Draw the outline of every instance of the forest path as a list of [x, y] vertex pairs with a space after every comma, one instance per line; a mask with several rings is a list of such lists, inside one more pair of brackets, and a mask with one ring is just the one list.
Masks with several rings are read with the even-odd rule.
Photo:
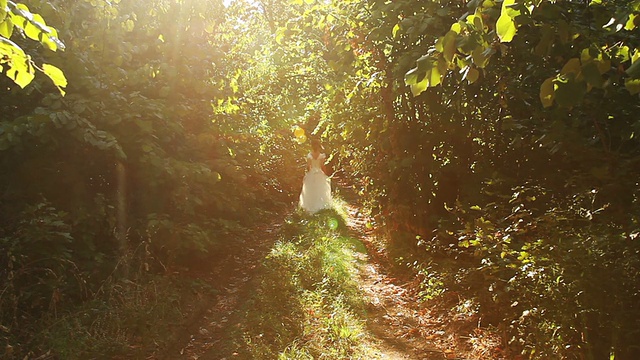
[[[367, 248], [367, 253], [358, 253], [358, 281], [367, 305], [366, 334], [363, 340], [373, 355], [372, 359], [415, 360], [467, 359], [452, 351], [456, 346], [450, 341], [453, 337], [447, 334], [446, 321], [421, 307], [417, 299], [415, 288], [408, 282], [395, 277], [391, 274], [389, 262], [374, 235], [366, 226], [367, 220], [355, 203], [347, 206], [349, 216], [347, 223], [351, 237], [359, 239]], [[248, 236], [240, 240], [227, 252], [228, 256], [215, 265], [209, 279], [202, 279], [213, 284], [215, 290], [209, 299], [203, 299], [209, 304], [192, 314], [186, 327], [168, 349], [152, 355], [147, 359], [201, 359], [222, 360], [243, 359], [237, 343], [233, 341], [232, 335], [243, 323], [242, 310], [255, 290], [255, 278], [260, 276], [259, 271], [261, 262], [279, 239], [279, 230], [286, 218], [286, 214], [256, 227]]]
[[370, 221], [363, 216], [358, 206], [350, 204], [346, 206], [349, 212], [348, 225], [353, 236], [359, 239], [367, 249], [367, 253], [358, 253], [361, 262], [359, 278], [361, 291], [365, 294], [368, 307], [367, 327], [373, 337], [376, 346], [380, 352], [380, 359], [409, 359], [426, 360], [459, 359], [452, 350], [448, 350], [452, 345], [447, 342], [444, 337], [446, 333], [440, 326], [442, 322], [434, 320], [432, 313], [425, 310], [421, 305], [417, 297], [416, 286], [404, 279], [394, 276], [389, 259], [374, 231], [365, 225]]

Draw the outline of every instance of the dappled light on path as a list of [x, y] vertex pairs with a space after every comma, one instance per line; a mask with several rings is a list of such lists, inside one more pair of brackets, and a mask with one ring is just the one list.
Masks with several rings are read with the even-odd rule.
[[[382, 359], [446, 359], [446, 354], [428, 341], [423, 337], [420, 329], [424, 320], [420, 315], [417, 310], [412, 308], [411, 304], [415, 304], [417, 300], [406, 288], [397, 284], [398, 280], [389, 276], [381, 264], [372, 260], [376, 259], [380, 260], [380, 253], [372, 259], [366, 254], [360, 253], [361, 264], [360, 269], [361, 287], [367, 299], [369, 312], [367, 322], [367, 326], [376, 340], [380, 349]], [[349, 206], [349, 226], [363, 241], [368, 248], [369, 252], [376, 252], [380, 251], [373, 248], [372, 233], [365, 225], [366, 221], [359, 217], [360, 213], [356, 207]]]

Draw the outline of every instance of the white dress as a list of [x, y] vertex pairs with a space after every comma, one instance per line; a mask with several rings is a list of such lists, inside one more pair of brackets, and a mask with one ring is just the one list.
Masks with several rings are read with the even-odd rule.
[[324, 162], [326, 158], [325, 154], [319, 154], [318, 158], [314, 158], [310, 152], [307, 157], [307, 159], [310, 164], [309, 168], [304, 177], [302, 189], [299, 200], [300, 207], [312, 214], [320, 210], [330, 208], [331, 206], [331, 186], [330, 179], [322, 170], [321, 166]]

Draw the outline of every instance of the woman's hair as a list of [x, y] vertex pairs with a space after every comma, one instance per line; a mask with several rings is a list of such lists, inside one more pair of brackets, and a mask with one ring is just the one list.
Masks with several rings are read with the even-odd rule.
[[321, 152], [323, 149], [321, 142], [317, 139], [312, 139], [310, 143], [311, 143], [311, 147], [313, 151]]

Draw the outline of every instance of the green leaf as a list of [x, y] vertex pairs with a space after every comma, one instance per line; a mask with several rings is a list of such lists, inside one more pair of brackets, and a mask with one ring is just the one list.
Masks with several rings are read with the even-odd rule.
[[480, 72], [476, 69], [474, 67], [470, 67], [470, 68], [467, 74], [467, 80], [469, 83], [470, 84], [474, 83], [479, 78], [480, 74]]
[[42, 33], [39, 28], [30, 21], [26, 21], [24, 28], [24, 32], [27, 37], [33, 40], [38, 41], [40, 40], [40, 34]]
[[451, 29], [444, 37], [442, 41], [443, 51], [443, 55], [445, 59], [448, 63], [451, 63], [455, 54], [456, 50], [456, 43], [457, 33]]
[[399, 24], [395, 24], [395, 25], [392, 30], [392, 36], [395, 38], [397, 36], [397, 32], [400, 30], [400, 26]]
[[629, 47], [625, 45], [624, 46], [616, 47], [618, 48], [614, 50], [615, 57], [617, 57], [620, 62], [625, 62], [629, 60], [630, 60]]
[[406, 73], [404, 77], [405, 85], [413, 85], [417, 83], [418, 81], [418, 69], [417, 67], [410, 70]]
[[464, 72], [463, 79], [467, 80], [469, 84], [471, 84], [478, 80], [480, 74], [478, 70], [472, 66], [468, 66], [465, 70]]
[[31, 18], [30, 21], [33, 25], [40, 29], [40, 31], [45, 32], [47, 27], [44, 19], [41, 15], [33, 13]]
[[131, 32], [134, 30], [135, 26], [135, 24], [133, 20], [129, 19], [123, 23], [123, 26], [126, 32]]
[[632, 96], [633, 95], [640, 93], [640, 79], [626, 79], [625, 82], [625, 87], [629, 92]]
[[582, 73], [584, 77], [588, 84], [595, 87], [600, 88], [602, 87], [604, 82], [601, 75], [596, 62], [592, 61], [582, 67]]
[[637, 60], [625, 71], [627, 75], [628, 75], [633, 79], [635, 79], [640, 78], [640, 60]]
[[427, 74], [427, 78], [429, 79], [429, 86], [432, 87], [439, 85], [441, 82], [441, 77], [442, 73], [438, 67], [433, 67], [435, 68], [432, 68], [431, 72]]
[[593, 57], [597, 54], [592, 54], [592, 51], [595, 49], [589, 48], [585, 48], [581, 51], [580, 56], [580, 60], [582, 64], [585, 64], [590, 61], [593, 61]]
[[285, 35], [284, 31], [287, 30], [283, 28], [279, 28], [276, 32], [276, 35], [275, 40], [277, 44], [282, 45], [282, 42], [285, 36]]
[[433, 68], [433, 58], [429, 55], [423, 55], [416, 61], [417, 67], [418, 70], [424, 72], [428, 71], [432, 66]]
[[449, 68], [449, 67], [446, 61], [443, 60], [445, 59], [439, 58], [438, 58], [436, 62], [437, 62], [436, 67], [437, 65], [438, 75], [438, 83], [440, 83], [440, 80], [444, 74], [446, 74]]
[[602, 58], [602, 55], [600, 55], [599, 58], [594, 60], [596, 63], [598, 67], [600, 74], [603, 74], [607, 72], [611, 69], [611, 60]]
[[30, 13], [30, 11], [26, 4], [18, 3], [15, 6], [17, 9], [25, 11], [28, 13]]
[[557, 78], [554, 82], [555, 96], [555, 100], [560, 106], [569, 107], [579, 105], [587, 91], [586, 82], [578, 80], [571, 73], [567, 76], [562, 76]]
[[490, 50], [478, 45], [474, 50], [473, 50], [471, 54], [473, 61], [473, 62], [477, 67], [482, 68], [483, 68], [488, 64], [489, 58], [487, 50]]
[[428, 82], [425, 77], [423, 80], [414, 84], [410, 85], [411, 93], [412, 91], [413, 96], [418, 96], [428, 88]]
[[10, 17], [6, 17], [4, 21], [0, 24], [0, 36], [4, 36], [6, 38], [10, 38], [13, 32], [14, 27]]
[[49, 33], [45, 35], [41, 41], [42, 44], [47, 48], [55, 52], [60, 47], [63, 51], [65, 46], [61, 46], [61, 42], [58, 39], [58, 37], [57, 30], [51, 27], [48, 27]]
[[444, 37], [440, 37], [436, 42], [435, 46], [435, 50], [441, 53], [444, 51], [443, 43], [444, 41]]
[[512, 19], [513, 19], [521, 14], [521, 12], [515, 8], [516, 2], [516, 0], [504, 0], [502, 4], [501, 11], [501, 15], [503, 14], [508, 16]]
[[414, 96], [418, 96], [429, 87], [433, 87], [439, 85], [441, 81], [442, 68], [446, 69], [446, 64], [443, 60], [439, 61], [434, 59], [429, 55], [425, 55], [417, 61], [417, 67], [408, 71], [405, 75], [405, 84], [409, 86]]
[[[462, 27], [460, 26], [462, 26], [460, 22], [456, 22], [451, 25], [451, 27], [450, 31], [452, 31], [456, 33], [456, 34], [460, 34]], [[470, 15], [470, 17], [472, 16], [474, 15]]]
[[539, 42], [534, 49], [534, 54], [541, 56], [545, 56], [549, 54], [551, 50], [555, 36], [555, 29], [548, 24], [543, 24], [541, 30], [541, 34], [542, 32], [541, 38]]
[[561, 71], [560, 70], [560, 74], [566, 75], [570, 73], [574, 74], [576, 76], [580, 74], [582, 69], [580, 59], [576, 58], [571, 58], [563, 67]]
[[557, 31], [557, 37], [561, 44], [565, 44], [569, 42], [570, 40], [570, 33], [571, 33], [569, 24], [564, 19], [560, 18], [558, 20], [556, 31]]
[[635, 29], [637, 25], [636, 26], [636, 22], [640, 20], [640, 16], [637, 15], [632, 13], [632, 14], [629, 15], [629, 18], [625, 25], [624, 29], [630, 31]]
[[27, 61], [27, 57], [23, 50], [16, 44], [9, 40], [4, 38], [0, 38], [0, 57], [5, 56], [9, 58], [19, 57]]
[[28, 20], [24, 17], [20, 15], [16, 14], [12, 12], [9, 12], [10, 17], [13, 24], [20, 29], [23, 30], [28, 22]]
[[6, 76], [13, 80], [16, 84], [23, 88], [31, 82], [35, 76], [35, 71], [29, 60], [25, 59], [20, 59], [12, 61], [12, 66], [5, 72]]
[[586, 48], [581, 51], [580, 62], [582, 63], [583, 73], [585, 70], [586, 66], [592, 63], [595, 65], [600, 75], [601, 75], [609, 71], [611, 66], [611, 61], [603, 58], [603, 53], [596, 49], [590, 48]]
[[478, 48], [482, 48], [482, 40], [480, 36], [476, 33], [472, 33], [468, 34], [462, 35], [457, 39], [456, 44], [458, 51], [466, 55], [472, 54], [474, 50]]
[[63, 90], [67, 85], [67, 80], [64, 74], [60, 69], [55, 66], [50, 64], [44, 63], [42, 66], [43, 72], [51, 79], [58, 89], [63, 96], [65, 95], [65, 91]]
[[476, 13], [471, 20], [473, 21], [473, 24], [477, 31], [483, 31], [484, 33], [484, 22], [482, 18], [482, 12], [477, 9], [476, 8]]
[[545, 80], [542, 84], [540, 88], [540, 92], [539, 96], [542, 103], [545, 108], [549, 107], [553, 105], [555, 95], [554, 90], [554, 86], [553, 82], [555, 78], [552, 77]]
[[499, 18], [496, 24], [496, 31], [501, 42], [511, 42], [515, 35], [517, 30], [514, 22], [512, 18], [507, 15], [503, 13]]

